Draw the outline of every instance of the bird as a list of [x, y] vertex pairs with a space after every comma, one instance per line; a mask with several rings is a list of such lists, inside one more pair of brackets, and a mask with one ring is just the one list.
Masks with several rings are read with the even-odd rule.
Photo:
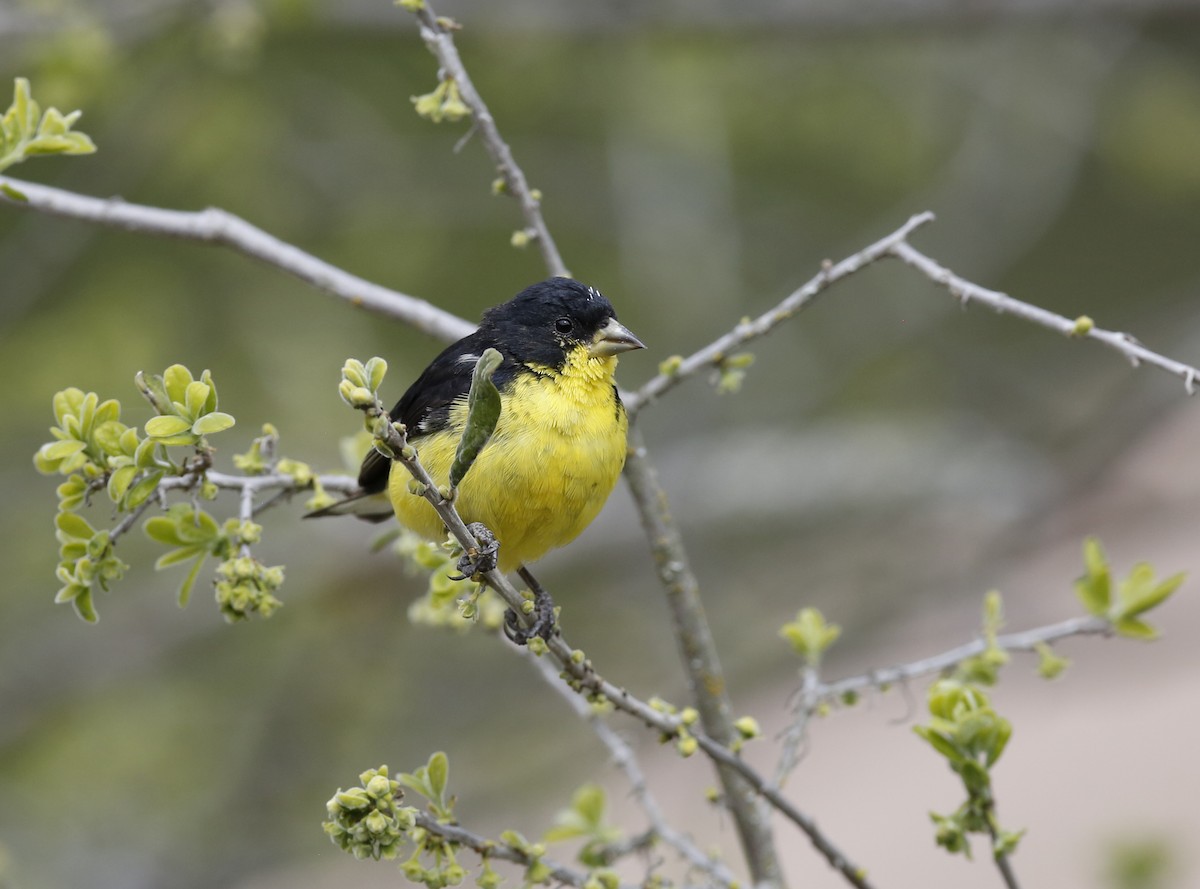
[[[445, 485], [466, 421], [468, 395], [476, 363], [486, 349], [495, 348], [503, 358], [492, 379], [500, 395], [501, 410], [496, 428], [458, 488], [454, 504], [465, 523], [485, 525], [499, 544], [495, 565], [504, 573], [519, 568], [572, 541], [595, 519], [615, 485], [626, 459], [628, 419], [614, 377], [619, 354], [646, 346], [620, 321], [610, 301], [598, 290], [567, 277], [553, 277], [525, 288], [511, 299], [484, 312], [478, 328], [437, 355], [395, 404], [389, 416], [406, 427], [408, 441], [437, 485]], [[430, 540], [443, 540], [447, 529], [428, 501], [410, 490], [408, 470], [373, 448], [363, 460], [358, 477], [359, 490], [344, 500], [311, 513], [307, 517], [351, 514], [379, 522], [394, 514], [401, 525]]]

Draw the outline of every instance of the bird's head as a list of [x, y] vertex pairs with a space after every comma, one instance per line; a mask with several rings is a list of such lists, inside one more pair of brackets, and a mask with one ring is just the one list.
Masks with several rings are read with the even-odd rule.
[[484, 315], [481, 328], [492, 329], [511, 352], [511, 357], [519, 362], [562, 369], [568, 354], [580, 349], [586, 350], [589, 359], [605, 360], [630, 350], [644, 348], [644, 344], [617, 320], [615, 309], [599, 291], [568, 278], [555, 277], [528, 287], [509, 301], [491, 309]]

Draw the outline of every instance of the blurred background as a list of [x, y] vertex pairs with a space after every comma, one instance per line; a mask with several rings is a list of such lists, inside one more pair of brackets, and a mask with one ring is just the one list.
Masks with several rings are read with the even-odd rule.
[[[71, 384], [122, 400], [129, 423], [147, 419], [132, 376], [177, 362], [212, 371], [238, 427], [218, 437], [220, 469], [271, 421], [286, 455], [340, 472], [338, 440], [360, 424], [335, 393], [344, 357], [389, 359], [388, 398], [396, 397], [442, 345], [227, 251], [102, 229], [0, 205], [0, 480], [0, 885], [13, 888], [391, 886], [404, 881], [393, 865], [354, 863], [321, 835], [325, 799], [380, 762], [406, 771], [447, 750], [462, 823], [489, 834], [510, 827], [538, 836], [580, 782], [599, 780], [631, 831], [645, 824], [598, 741], [503, 643], [409, 626], [405, 609], [424, 587], [392, 555], [370, 553], [373, 530], [354, 522], [300, 523], [300, 502], [269, 512], [259, 558], [288, 568], [283, 609], [270, 620], [227, 627], [202, 582], [185, 612], [174, 604], [180, 574], [151, 570], [158, 548], [133, 533], [119, 547], [132, 569], [98, 604], [97, 627], [55, 604], [54, 480], [36, 475], [31, 455], [49, 436], [51, 394]], [[913, 243], [967, 278], [1071, 317], [1084, 313], [1182, 361], [1200, 363], [1200, 15], [1188, 2], [993, 2], [656, 4], [456, 1], [437, 8], [463, 21], [459, 49], [532, 183], [573, 273], [604, 290], [649, 350], [622, 358], [621, 384], [635, 388], [670, 354], [686, 354], [781, 299], [820, 269], [929, 209], [939, 216]], [[944, 292], [894, 261], [863, 271], [761, 342], [741, 393], [723, 396], [697, 378], [646, 411], [640, 422], [688, 542], [738, 713], [755, 713], [768, 731], [751, 755], [768, 770], [799, 663], [776, 632], [801, 606], [816, 605], [845, 631], [825, 670], [829, 679], [928, 655], [972, 638], [985, 590], [1002, 589], [1011, 630], [1060, 620], [1081, 611], [1071, 591], [1083, 536], [1098, 533], [1120, 574], [1146, 558], [1163, 574], [1200, 569], [1197, 409], [1177, 379], [975, 306], [964, 311]], [[419, 120], [408, 99], [436, 86], [436, 68], [406, 14], [383, 0], [0, 0], [0, 85], [27, 75], [40, 102], [85, 111], [81, 125], [101, 149], [90, 158], [33, 160], [8, 173], [86, 193], [181, 209], [221, 206], [328, 261], [471, 318], [545, 274], [536, 251], [510, 248], [517, 206], [488, 192], [494, 172], [477, 141], [454, 150], [467, 127]], [[1028, 886], [1199, 887], [1199, 616], [1194, 581], [1152, 617], [1162, 641], [1078, 640], [1060, 646], [1074, 665], [1052, 684], [1017, 657], [994, 698], [1016, 731], [995, 776], [1002, 823], [1029, 829], [1013, 864]], [[909, 730], [922, 713], [920, 683], [819, 721], [788, 790], [881, 886], [1001, 885], [981, 846], [974, 864], [935, 849], [928, 810], [950, 812], [961, 799], [957, 779]], [[565, 631], [617, 684], [682, 702], [687, 694], [647, 549], [623, 485], [593, 528], [538, 570], [563, 607]], [[714, 776], [619, 719], [615, 723], [640, 748], [669, 814], [739, 864], [731, 826], [700, 803]], [[781, 825], [780, 843], [796, 885], [842, 886], [802, 838]]]

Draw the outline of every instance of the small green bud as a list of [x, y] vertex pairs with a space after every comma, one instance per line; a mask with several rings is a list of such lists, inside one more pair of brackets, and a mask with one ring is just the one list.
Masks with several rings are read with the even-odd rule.
[[392, 796], [394, 782], [389, 779], [386, 774], [376, 774], [367, 781], [365, 788], [368, 794], [378, 799], [389, 798]]
[[364, 788], [351, 788], [350, 790], [340, 791], [335, 795], [334, 799], [339, 807], [344, 809], [355, 810], [369, 807], [371, 802]]
[[688, 706], [684, 708], [679, 715], [680, 720], [683, 725], [688, 726], [695, 724], [699, 717], [698, 711], [693, 707]]
[[521, 249], [525, 249], [529, 244], [531, 240], [531, 236], [527, 230], [518, 230], [513, 232], [510, 238], [510, 243], [514, 248]]
[[1075, 319], [1070, 335], [1078, 337], [1087, 335], [1094, 327], [1094, 323], [1093, 319], [1086, 315], [1081, 315]]
[[536, 636], [528, 641], [527, 646], [529, 651], [536, 656], [540, 657], [548, 651], [548, 647], [546, 641], [540, 637]]
[[690, 736], [686, 737], [681, 737], [676, 744], [676, 748], [680, 755], [686, 758], [691, 756], [699, 749], [698, 741], [693, 737]]
[[681, 355], [672, 355], [660, 363], [659, 368], [660, 374], [670, 377], [676, 375], [682, 367], [683, 359]]
[[582, 665], [584, 662], [586, 657], [584, 652], [580, 649], [574, 649], [571, 654], [571, 662], [577, 665]]
[[756, 719], [750, 716], [744, 716], [735, 721], [734, 726], [740, 735], [747, 740], [759, 737], [761, 734], [761, 729], [759, 724]]

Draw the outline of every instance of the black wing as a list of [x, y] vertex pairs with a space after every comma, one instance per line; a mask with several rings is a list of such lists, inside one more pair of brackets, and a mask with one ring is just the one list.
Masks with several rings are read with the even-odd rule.
[[[447, 426], [452, 403], [469, 392], [473, 372], [479, 356], [492, 342], [482, 331], [477, 331], [453, 344], [436, 357], [401, 397], [390, 413], [392, 420], [402, 422], [407, 428], [408, 439], [416, 444], [422, 438]], [[372, 448], [363, 461], [358, 478], [359, 485], [365, 492], [376, 493], [386, 489], [392, 461]]]

